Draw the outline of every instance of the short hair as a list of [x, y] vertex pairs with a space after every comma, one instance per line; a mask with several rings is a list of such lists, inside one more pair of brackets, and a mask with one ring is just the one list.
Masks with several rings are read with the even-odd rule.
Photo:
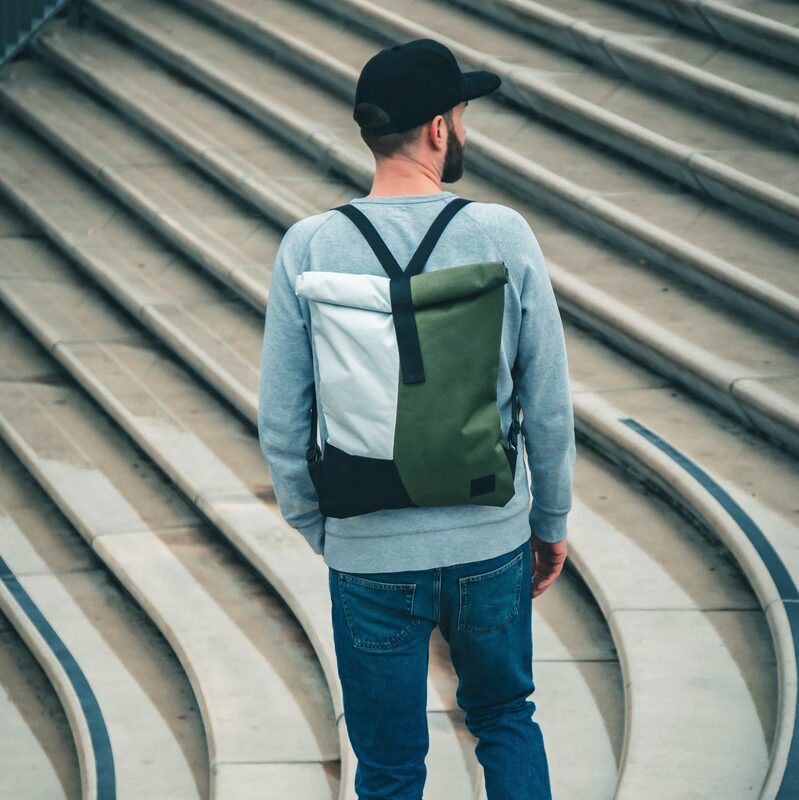
[[[422, 127], [428, 123], [423, 123], [408, 130], [377, 135], [366, 132], [363, 128], [377, 127], [389, 122], [390, 118], [382, 108], [372, 103], [360, 103], [355, 107], [354, 116], [360, 127], [360, 136], [375, 156], [392, 157], [404, 151], [418, 140]], [[452, 119], [453, 109], [449, 109], [441, 115], [446, 119], [447, 128], [452, 128], [453, 123]]]

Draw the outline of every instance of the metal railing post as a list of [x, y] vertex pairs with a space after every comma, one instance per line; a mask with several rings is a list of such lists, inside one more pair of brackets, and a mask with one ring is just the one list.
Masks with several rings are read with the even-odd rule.
[[11, 59], [26, 46], [30, 40], [50, 19], [63, 10], [67, 11], [67, 24], [76, 26], [81, 24], [83, 7], [81, 0], [0, 0], [0, 65]]
[[68, 9], [68, 24], [75, 26], [79, 26], [81, 24], [82, 14], [82, 0], [71, 0]]

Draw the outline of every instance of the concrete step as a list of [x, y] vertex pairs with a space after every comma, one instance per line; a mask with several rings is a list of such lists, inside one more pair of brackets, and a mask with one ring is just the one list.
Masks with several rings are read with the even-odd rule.
[[81, 792], [78, 758], [67, 717], [49, 680], [25, 644], [5, 617], [0, 613], [0, 719], [4, 720], [0, 733], [0, 795], [8, 798], [28, 796], [51, 798], [55, 800], [80, 800]]
[[[316, 798], [336, 796], [338, 748], [334, 715], [320, 667], [299, 626], [277, 598], [235, 558], [215, 533], [106, 420], [59, 369], [57, 383], [6, 381], [0, 387], [0, 435], [111, 571], [139, 603], [173, 647], [194, 688], [203, 717], [211, 772], [210, 798], [261, 797], [265, 780], [276, 797]], [[16, 343], [7, 330], [0, 330], [0, 343], [9, 349]], [[309, 713], [308, 698], [314, 698], [313, 713]]]
[[[253, 349], [252, 342], [262, 335], [263, 316], [217, 281], [206, 279], [193, 263], [167, 245], [98, 187], [51, 151], [20, 135], [20, 130], [2, 126], [4, 144], [17, 161], [13, 171], [6, 172], [4, 187], [11, 198], [65, 255], [75, 260], [92, 281], [114, 297], [130, 314], [153, 332], [248, 419], [256, 415], [259, 344]], [[10, 260], [15, 247], [25, 247], [25, 276], [49, 276], [47, 251], [42, 258], [31, 257], [32, 243], [18, 243], [9, 238], [3, 244]], [[269, 241], [272, 256], [277, 246], [278, 233], [273, 233]], [[248, 330], [248, 337], [242, 338], [242, 329]], [[260, 222], [253, 218], [253, 230]]]
[[794, 3], [767, 0], [619, 0], [624, 4], [738, 46], [771, 59], [799, 67], [799, 10]]
[[[566, 234], [536, 207], [528, 203], [525, 209], [542, 241], [549, 229], [553, 232], [554, 251], [544, 243], [545, 252], [555, 254], [550, 259], [552, 279], [565, 311], [643, 362], [657, 364], [664, 374], [699, 392], [705, 398], [753, 425], [791, 449], [798, 444], [795, 429], [799, 415], [791, 375], [795, 374], [795, 346], [775, 332], [752, 331], [734, 311], [725, 309], [717, 299], [700, 295], [691, 287], [681, 285], [662, 274], [641, 271], [639, 266], [611, 251], [601, 253], [603, 272], [596, 272], [597, 258], [578, 232]], [[41, 125], [43, 115], [60, 106], [76, 123], [83, 112], [85, 126], [105, 124], [118, 136], [130, 138], [131, 132], [93, 106], [83, 96], [68, 106], [69, 87], [39, 65], [25, 65], [38, 80], [25, 91], [18, 82], [12, 92], [17, 103]], [[211, 100], [196, 98], [180, 112], [184, 117], [195, 112], [196, 130], [226, 123]], [[463, 178], [466, 195], [519, 205], [514, 197], [479, 179]], [[126, 169], [126, 180], [113, 186], [127, 202], [140, 202], [141, 167]], [[151, 210], [166, 190], [157, 186], [149, 188], [152, 199], [139, 208], [140, 213], [175, 218], [181, 212]], [[559, 252], [565, 261], [574, 261], [574, 252], [585, 251], [578, 278], [558, 266]], [[182, 176], [170, 171], [169, 191], [196, 192], [196, 176], [190, 176], [184, 188], [177, 182]], [[71, 152], [63, 130], [48, 126], [44, 132]], [[213, 268], [216, 274], [233, 274], [237, 267], [231, 255], [226, 264], [222, 261]], [[205, 225], [231, 225], [215, 214], [202, 217]], [[203, 266], [213, 259], [194, 252], [200, 245], [194, 240], [192, 253]], [[224, 64], [237, 63], [232, 43], [230, 51], [224, 51]], [[211, 253], [217, 237], [201, 233]], [[785, 376], [778, 393], [770, 379]], [[93, 168], [104, 174], [101, 153]], [[683, 331], [690, 324], [693, 342], [685, 339]], [[75, 143], [84, 135], [77, 129], [70, 134]], [[172, 224], [162, 225], [164, 234], [173, 235]], [[175, 39], [179, 26], [171, 26], [170, 41]], [[336, 183], [340, 202], [345, 189]], [[150, 158], [163, 158], [152, 148]], [[713, 342], [708, 342], [708, 331], [713, 332]], [[195, 214], [191, 225], [199, 228]], [[270, 150], [267, 158], [274, 160], [274, 151]], [[260, 300], [249, 296], [256, 307]], [[239, 286], [243, 297], [247, 287]]]
[[[742, 787], [762, 785], [769, 768], [778, 703], [777, 663], [766, 615], [724, 547], [708, 541], [697, 529], [635, 481], [624, 482], [602, 457], [583, 449], [575, 475], [576, 502], [570, 516], [570, 556], [576, 569], [584, 575], [609, 624], [621, 658], [625, 689], [626, 737], [614, 799], [689, 797], [724, 798], [740, 796]], [[687, 772], [674, 771], [669, 764], [679, 751]], [[678, 696], [688, 705], [684, 711], [675, 710], [674, 697]], [[747, 755], [730, 761], [731, 752]], [[701, 746], [712, 739], [713, 747]]]
[[571, 0], [567, 4], [527, 0], [495, 0], [487, 7], [475, 0], [454, 0], [455, 5], [469, 12], [478, 12], [480, 17], [588, 61], [598, 69], [657, 92], [671, 95], [686, 106], [713, 115], [765, 137], [776, 145], [796, 148], [799, 143], [799, 132], [793, 122], [799, 110], [799, 91], [792, 71], [720, 41], [625, 7], [597, 0]]
[[[526, 120], [527, 110], [512, 109], [491, 96], [483, 99], [471, 126], [467, 164], [491, 181], [511, 190], [523, 202], [535, 201], [573, 225], [609, 240], [614, 245], [701, 288], [708, 289], [747, 315], [758, 315], [796, 336], [799, 313], [795, 278], [773, 251], [775, 244], [790, 259], [796, 251], [796, 238], [773, 237], [773, 230], [751, 222], [742, 236], [745, 218], [696, 199], [673, 184], [637, 170], [627, 155], [623, 163], [576, 138], [566, 139], [561, 128], [552, 131]], [[318, 12], [287, 4], [278, 22], [268, 23], [267, 9], [243, 9], [227, 0], [203, 0], [199, 7], [215, 13], [217, 22], [234, 31], [235, 39], [222, 36], [218, 29], [167, 6], [145, 7], [140, 0], [103, 0], [95, 7], [101, 18], [169, 65], [262, 123], [279, 138], [304, 150], [315, 144], [316, 156], [366, 189], [371, 185], [372, 163], [351, 120], [351, 104], [359, 68], [379, 45], [380, 37], [369, 38], [341, 25], [335, 52], [327, 53], [330, 39], [315, 21]], [[323, 94], [322, 86], [342, 97], [338, 117], [331, 127], [304, 113], [311, 99]], [[295, 70], [293, 80], [283, 73], [255, 88], [246, 79], [253, 69], [262, 70], [266, 53]], [[255, 41], [255, 50], [242, 49], [241, 38]], [[690, 225], [700, 211], [707, 215], [700, 226]], [[320, 86], [315, 93], [304, 87], [309, 79]], [[722, 244], [737, 233], [735, 248]], [[105, 56], [101, 62], [109, 66], [114, 60]], [[196, 40], [204, 42], [201, 48], [192, 47]], [[773, 249], [764, 260], [763, 248]]]
[[[711, 539], [725, 548], [745, 574], [766, 617], [778, 666], [779, 708], [767, 775], [758, 796], [764, 799], [792, 797], [799, 789], [799, 733], [797, 679], [799, 656], [799, 560], [795, 544], [799, 535], [799, 517], [794, 500], [798, 465], [796, 459], [777, 452], [710, 409], [691, 402], [675, 388], [648, 383], [646, 373], [640, 373], [637, 381], [627, 365], [611, 365], [598, 345], [571, 338], [570, 364], [580, 365], [571, 372], [591, 380], [591, 388], [572, 377], [577, 437], [585, 439], [680, 508]], [[613, 556], [614, 564], [626, 572], [626, 558]], [[602, 552], [615, 554], [617, 548], [605, 548]]]
[[[420, 24], [415, 15], [421, 7], [416, 3], [413, 21], [400, 8], [398, 12], [360, 0], [335, 3], [325, 1], [322, 5], [360, 28], [374, 32], [374, 46], [363, 60], [385, 42], [431, 36], [447, 43], [465, 68], [489, 69], [501, 75], [504, 84], [491, 97], [492, 113], [486, 117], [493, 129], [516, 135], [520, 126], [507, 123], [508, 107], [530, 111], [537, 120], [536, 135], [541, 136], [541, 120], [554, 122], [554, 136], [561, 136], [564, 128], [600, 145], [599, 152], [616, 151], [626, 161], [632, 159], [701, 195], [706, 195], [796, 235], [799, 204], [794, 180], [798, 155], [791, 149], [763, 141], [763, 137], [729, 125], [716, 117], [684, 106], [681, 101], [585, 66], [584, 60], [560, 55], [547, 43], [537, 43], [522, 35], [495, 30], [488, 32], [488, 23], [464, 25], [464, 11], [438, 7], [429, 24]], [[222, 24], [235, 26], [237, 35], [275, 50], [302, 72], [308, 59], [318, 58], [314, 48], [305, 48], [292, 57], [285, 54], [297, 44], [282, 26], [287, 15], [264, 15], [262, 11], [223, 0], [208, 0], [192, 5]], [[313, 80], [350, 93], [348, 76], [333, 62]], [[94, 12], [118, 26], [120, 3], [96, 3]], [[314, 13], [297, 5], [294, 13], [310, 18]], [[318, 35], [319, 25], [307, 25]], [[132, 26], [140, 31], [144, 25], [134, 22]], [[142, 17], [138, 9], [133, 19]]]
[[[267, 291], [263, 277], [269, 273], [263, 258], [275, 236], [276, 225], [263, 225], [262, 213], [242, 206], [225, 188], [211, 183], [170, 152], [100, 106], [88, 96], [70, 88], [58, 74], [41, 63], [14, 64], [6, 74], [13, 74], [17, 68], [40, 73], [31, 98], [63, 89], [71, 93], [66, 106], [49, 107], [53, 114], [39, 119], [44, 124], [55, 124], [59, 113], [67, 113], [59, 142], [82, 169], [94, 177], [172, 244], [239, 296], [261, 308], [265, 306]], [[310, 194], [312, 183], [320, 200], [333, 202], [343, 194], [344, 186], [321, 181], [312, 164], [297, 158], [296, 172], [285, 177], [287, 199], [293, 202], [292, 189], [299, 186]], [[94, 148], [84, 150], [79, 146], [88, 126], [93, 127], [96, 139]], [[14, 79], [4, 83], [12, 93], [22, 86]], [[297, 202], [297, 208], [305, 210], [309, 206]], [[13, 170], [13, 165], [4, 163], [4, 169]]]
[[[101, 563], [33, 482], [4, 445], [0, 445], [0, 456], [4, 477], [0, 491], [0, 607], [50, 680], [68, 717], [78, 756], [83, 800], [152, 797], [181, 799], [206, 798], [207, 766], [202, 726], [191, 687], [167, 643], [103, 568]], [[8, 797], [44, 797], [31, 794], [31, 783], [48, 777], [21, 773], [32, 753], [22, 752], [23, 738], [17, 760], [2, 775], [1, 784], [25, 786], [21, 793], [4, 793]], [[54, 746], [53, 758], [57, 759], [64, 746]]]
[[[689, 661], [682, 665], [682, 671], [665, 657], [665, 653], [660, 656], [659, 661], [665, 665], [668, 663], [672, 676], [676, 680], [682, 680], [690, 684], [691, 682], [685, 674], [685, 667], [690, 668]], [[756, 777], [759, 769], [762, 779], [762, 773], [765, 769], [766, 760], [766, 749], [764, 744], [758, 749], [750, 744], [747, 749], [754, 754], [760, 752], [761, 763], [758, 765], [755, 758], [749, 765], [749, 768], [753, 769]], [[678, 734], [680, 738], [684, 738], [689, 727], [695, 724], [695, 719], [691, 716], [685, 718], [685, 724], [675, 723], [674, 735], [676, 739]], [[656, 696], [655, 693], [645, 694], [637, 700], [637, 704], [643, 708], [649, 706]], [[650, 531], [652, 528], [652, 520], [648, 519], [646, 524], [629, 525], [630, 530], [643, 530]], [[646, 752], [646, 746], [645, 742], [651, 739], [651, 733], [646, 732], [646, 725], [642, 723], [640, 737], [643, 743], [642, 746]], [[36, 313], [47, 316], [46, 310], [42, 308], [41, 303], [37, 303], [35, 306], [40, 311], [36, 312], [28, 311], [24, 312], [24, 316], [31, 320]], [[658, 581], [650, 575], [648, 580], [652, 581], [661, 588], [670, 586], [668, 582], [662, 579]], [[97, 305], [95, 301], [81, 304], [84, 308], [97, 310]], [[755, 671], [765, 676], [769, 676], [773, 677], [773, 673], [766, 669], [761, 669], [762, 665]], [[634, 775], [635, 771], [634, 769], [626, 780], [629, 785], [634, 786], [635, 784]], [[707, 577], [703, 574], [697, 580], [697, 585], [706, 585], [707, 581]], [[675, 594], [677, 600], [675, 601], [678, 608], [683, 608], [679, 603], [683, 603], [682, 594]], [[57, 285], [51, 280], [49, 284], [50, 293], [53, 298], [53, 302], [58, 302], [55, 297], [52, 290], [55, 285]], [[745, 708], [751, 706], [751, 697], [748, 701], [743, 697], [741, 707]], [[582, 780], [584, 780], [586, 774], [596, 774], [595, 770], [589, 770], [580, 774]], [[103, 326], [99, 323], [95, 323], [90, 327], [94, 330], [102, 330]], [[655, 569], [655, 577], [660, 566], [650, 564], [648, 567], [650, 571]], [[46, 341], [52, 346], [55, 341], [52, 334], [50, 334]], [[663, 592], [663, 601], [666, 602], [669, 595], [669, 589]], [[11, 292], [17, 291], [16, 284], [20, 282], [18, 278], [14, 286], [10, 287]], [[619, 638], [622, 643], [626, 640], [623, 633], [619, 633]], [[724, 593], [724, 602], [731, 602], [728, 595]], [[118, 388], [116, 391], [122, 397], [125, 393]], [[588, 557], [584, 563], [590, 565], [592, 560]], [[608, 604], [608, 614], [612, 613], [612, 606]], [[599, 580], [600, 586], [604, 581], [600, 578], [594, 578], [594, 580]], [[613, 591], [609, 587], [604, 591], [608, 591], [613, 595]], [[761, 634], [765, 623], [761, 620]], [[570, 770], [564, 769], [562, 774], [568, 774]], [[72, 338], [67, 330], [63, 334]], [[633, 645], [633, 650], [637, 650], [641, 645], [637, 646]], [[24, 260], [30, 264], [32, 259], [28, 258]], [[575, 792], [575, 796], [581, 796], [579, 792]], [[30, 304], [29, 308], [33, 309], [34, 305]], [[15, 304], [17, 308], [21, 307], [20, 304]], [[707, 705], [707, 699], [704, 699], [705, 705]], [[744, 617], [751, 617], [750, 613]], [[711, 763], [706, 760], [706, 765]], [[592, 527], [595, 527], [595, 523], [592, 523]], [[57, 305], [64, 305], [62, 302]], [[126, 363], [128, 359], [123, 359]], [[740, 728], [735, 727], [736, 731]], [[642, 778], [639, 774], [639, 780]], [[748, 600], [752, 599], [747, 596]], [[700, 557], [699, 561], [703, 561]], [[718, 709], [713, 712], [715, 714]], [[573, 787], [576, 789], [580, 787]]]

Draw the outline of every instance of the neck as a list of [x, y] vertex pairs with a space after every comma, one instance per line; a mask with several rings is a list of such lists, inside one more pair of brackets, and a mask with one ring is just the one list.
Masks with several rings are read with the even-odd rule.
[[417, 162], [410, 162], [400, 159], [384, 159], [376, 162], [373, 181], [369, 196], [421, 195], [426, 194], [431, 194], [443, 191], [439, 174], [434, 170], [420, 166]]

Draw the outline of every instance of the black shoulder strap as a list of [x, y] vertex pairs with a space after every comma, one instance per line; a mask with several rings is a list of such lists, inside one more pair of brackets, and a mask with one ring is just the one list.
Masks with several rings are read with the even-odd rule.
[[345, 204], [332, 209], [343, 213], [353, 221], [366, 239], [386, 272], [390, 278], [402, 277], [403, 271], [383, 240], [368, 218], [361, 211], [351, 204]]
[[454, 215], [460, 208], [473, 201], [461, 197], [457, 197], [446, 204], [436, 217], [414, 253], [405, 271], [408, 277], [419, 274], [422, 270], [445, 228]]
[[350, 218], [359, 229], [371, 247], [387, 274], [392, 278], [410, 277], [420, 273], [449, 221], [460, 208], [472, 201], [461, 197], [457, 197], [447, 203], [436, 217], [414, 253], [406, 269], [402, 269], [371, 222], [362, 211], [349, 203], [330, 209], [340, 211]]

